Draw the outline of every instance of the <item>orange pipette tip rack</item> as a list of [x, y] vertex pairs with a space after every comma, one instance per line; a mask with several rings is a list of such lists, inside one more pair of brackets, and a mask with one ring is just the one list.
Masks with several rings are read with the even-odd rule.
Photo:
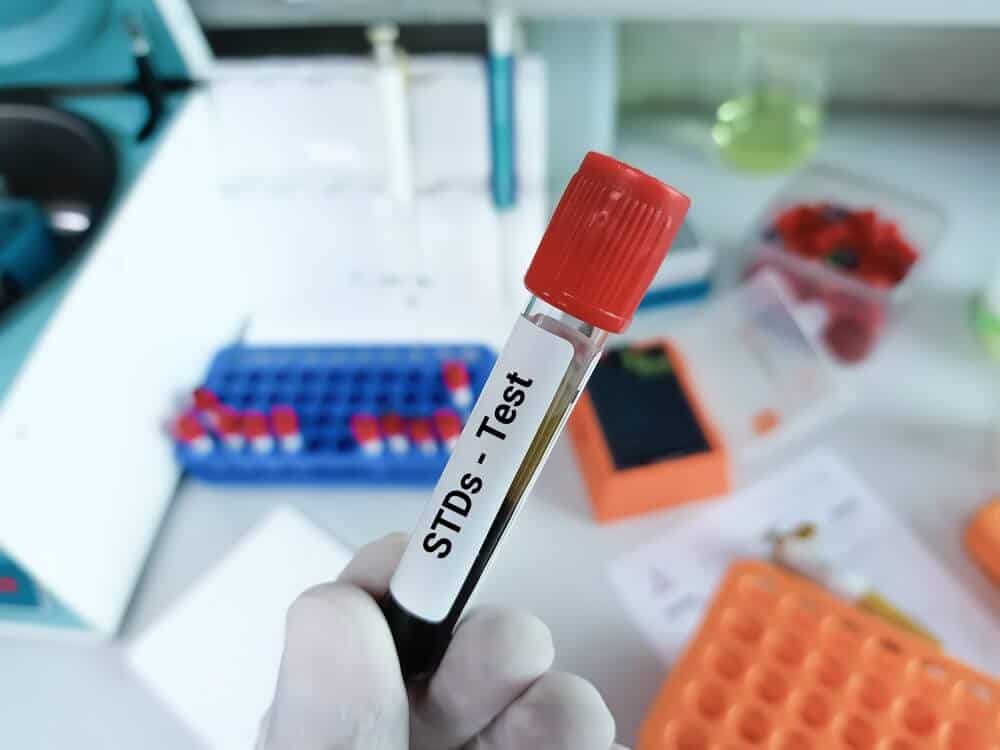
[[730, 569], [700, 629], [670, 675], [643, 724], [637, 750], [998, 750], [1000, 746], [1000, 683], [947, 657], [931, 645], [860, 611], [808, 581], [763, 562], [739, 562]]

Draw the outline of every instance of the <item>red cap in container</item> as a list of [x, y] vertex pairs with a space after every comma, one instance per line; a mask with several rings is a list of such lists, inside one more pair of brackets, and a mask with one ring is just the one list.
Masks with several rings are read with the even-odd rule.
[[563, 194], [526, 274], [525, 285], [535, 295], [558, 309], [605, 330], [618, 333], [627, 327], [663, 260], [690, 205], [690, 200], [677, 190], [613, 158], [594, 152], [589, 152]]

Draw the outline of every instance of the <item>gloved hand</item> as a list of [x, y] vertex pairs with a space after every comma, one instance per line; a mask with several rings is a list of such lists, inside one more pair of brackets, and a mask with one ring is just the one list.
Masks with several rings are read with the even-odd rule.
[[263, 722], [257, 750], [563, 750], [624, 750], [613, 744], [615, 723], [597, 690], [580, 677], [550, 670], [554, 656], [551, 636], [545, 624], [527, 613], [501, 608], [477, 608], [461, 622], [437, 672], [424, 687], [407, 689], [402, 680], [392, 636], [375, 600], [384, 594], [407, 540], [397, 533], [362, 548], [335, 583], [319, 585], [303, 593], [289, 609], [284, 651], [274, 700]]

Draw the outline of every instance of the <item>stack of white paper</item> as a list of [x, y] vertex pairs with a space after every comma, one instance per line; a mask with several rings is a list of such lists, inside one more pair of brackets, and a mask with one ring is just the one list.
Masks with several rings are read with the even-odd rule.
[[544, 229], [546, 195], [545, 78], [540, 60], [518, 60], [516, 86], [518, 206], [499, 215], [493, 207], [489, 188], [490, 156], [486, 68], [482, 59], [465, 54], [408, 58], [407, 85], [416, 198], [411, 206], [394, 204], [386, 193], [386, 151], [373, 63], [361, 58], [270, 59], [219, 63], [212, 78], [211, 95], [218, 126], [224, 189], [232, 211], [253, 300], [247, 340], [258, 343], [360, 340], [420, 341], [439, 338], [500, 343], [498, 331], [521, 296], [521, 277]]
[[272, 698], [281, 657], [286, 611], [295, 597], [310, 586], [336, 578], [351, 556], [349, 551], [289, 508], [275, 510], [126, 650], [133, 668], [164, 704], [212, 750], [250, 750], [254, 745], [260, 721]]

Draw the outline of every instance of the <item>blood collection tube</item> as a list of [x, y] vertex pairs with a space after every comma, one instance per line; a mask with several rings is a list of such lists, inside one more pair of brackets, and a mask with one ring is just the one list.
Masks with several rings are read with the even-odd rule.
[[242, 417], [237, 411], [227, 406], [221, 405], [216, 412], [216, 430], [223, 444], [228, 450], [235, 451], [241, 450], [245, 442], [243, 432]]
[[274, 406], [271, 411], [270, 417], [273, 430], [278, 439], [280, 448], [287, 453], [297, 453], [302, 450], [303, 442], [298, 415], [294, 408], [287, 406]]
[[220, 400], [215, 392], [205, 387], [197, 387], [193, 393], [193, 399], [194, 407], [204, 418], [212, 428], [218, 428], [219, 412], [222, 407]]
[[433, 421], [435, 430], [447, 452], [451, 453], [457, 444], [462, 430], [462, 422], [458, 415], [453, 411], [449, 409], [437, 409], [433, 415]]
[[176, 440], [196, 454], [204, 455], [209, 453], [213, 450], [214, 444], [208, 432], [195, 411], [187, 411], [177, 419], [173, 430]]
[[274, 439], [270, 431], [266, 417], [261, 411], [246, 411], [243, 416], [243, 430], [245, 438], [249, 444], [252, 451], [258, 454], [270, 454], [274, 448]]
[[454, 406], [459, 409], [465, 410], [472, 405], [472, 395], [469, 372], [464, 362], [454, 360], [443, 363], [442, 376]]
[[410, 444], [405, 432], [403, 420], [398, 413], [390, 412], [381, 416], [379, 420], [379, 426], [391, 452], [398, 455], [406, 454], [409, 450]]
[[355, 414], [350, 421], [350, 426], [353, 437], [364, 455], [374, 457], [381, 455], [383, 451], [383, 442], [376, 418], [368, 414]]
[[415, 418], [409, 421], [408, 428], [411, 440], [420, 452], [425, 455], [433, 455], [438, 451], [437, 442], [434, 437], [428, 420], [423, 418]]
[[527, 272], [524, 283], [534, 296], [516, 323], [484, 387], [390, 583], [382, 605], [396, 644], [404, 677], [418, 680], [433, 673], [475, 588], [537, 476], [596, 363], [610, 333], [624, 332], [660, 265], [686, 213], [690, 201], [678, 191], [617, 160], [590, 152], [565, 190]]

